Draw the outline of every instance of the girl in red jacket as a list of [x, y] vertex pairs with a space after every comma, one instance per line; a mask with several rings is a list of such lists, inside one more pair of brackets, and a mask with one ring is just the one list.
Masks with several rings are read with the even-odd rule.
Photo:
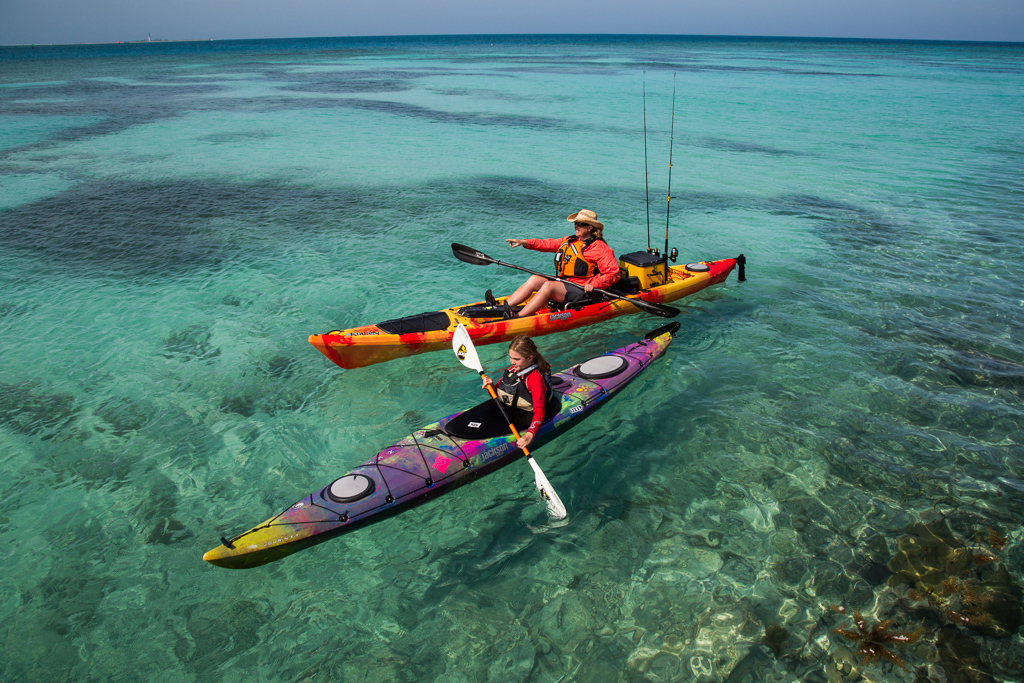
[[526, 317], [547, 306], [550, 299], [567, 304], [571, 304], [596, 288], [603, 289], [617, 281], [620, 277], [618, 263], [611, 248], [603, 240], [603, 226], [593, 211], [582, 210], [567, 217], [568, 221], [574, 223], [575, 234], [566, 238], [541, 240], [531, 239], [506, 239], [513, 248], [520, 246], [533, 250], [556, 253], [556, 275], [582, 287], [578, 287], [533, 275], [511, 295], [505, 300], [509, 307], [518, 305], [535, 294], [517, 315], [511, 313], [511, 317]]
[[[517, 443], [517, 448], [526, 448], [533, 439], [537, 430], [545, 420], [545, 407], [551, 395], [551, 386], [548, 378], [551, 372], [551, 366], [540, 353], [532, 339], [523, 334], [513, 339], [509, 347], [509, 360], [511, 364], [495, 387], [498, 399], [507, 405], [527, 411], [532, 411], [533, 417], [530, 427], [522, 433]], [[494, 382], [484, 374], [483, 379], [483, 387]]]

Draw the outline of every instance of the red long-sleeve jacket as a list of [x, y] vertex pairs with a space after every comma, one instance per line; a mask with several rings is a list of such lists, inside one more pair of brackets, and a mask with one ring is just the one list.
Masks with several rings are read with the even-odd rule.
[[533, 406], [533, 418], [530, 426], [527, 431], [534, 435], [545, 419], [546, 399], [546, 386], [541, 374], [538, 370], [534, 370], [525, 377], [525, 383], [530, 393]]
[[[618, 263], [610, 246], [601, 240], [595, 240], [583, 250], [583, 257], [597, 264], [598, 274], [590, 278], [582, 277], [571, 277], [566, 279], [577, 284], [584, 285], [590, 284], [599, 289], [606, 288], [620, 279]], [[544, 239], [527, 239], [522, 243], [525, 248], [544, 252], [556, 252], [569, 237], [564, 238]]]

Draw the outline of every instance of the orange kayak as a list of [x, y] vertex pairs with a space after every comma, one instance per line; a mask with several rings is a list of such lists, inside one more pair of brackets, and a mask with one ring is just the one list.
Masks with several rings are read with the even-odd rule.
[[620, 265], [624, 276], [622, 283], [636, 292], [623, 298], [596, 302], [571, 310], [540, 309], [536, 314], [525, 318], [502, 319], [498, 313], [487, 315], [484, 301], [348, 329], [311, 335], [308, 341], [330, 360], [342, 368], [351, 369], [427, 352], [449, 349], [457, 324], [463, 323], [476, 346], [509, 341], [522, 333], [533, 337], [569, 330], [638, 312], [639, 308], [629, 302], [630, 297], [656, 304], [672, 302], [724, 281], [733, 269], [739, 264], [741, 280], [745, 260], [742, 255], [734, 258], [667, 267], [667, 282], [663, 258], [656, 267], [645, 262], [646, 251], [621, 256]]

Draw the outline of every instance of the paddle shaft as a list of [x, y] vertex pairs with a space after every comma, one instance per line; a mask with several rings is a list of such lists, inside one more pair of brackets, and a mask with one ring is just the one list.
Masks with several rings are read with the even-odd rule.
[[[634, 305], [638, 308], [663, 317], [674, 317], [681, 312], [677, 309], [660, 304], [656, 304], [639, 299], [635, 299], [619, 295], [603, 289], [594, 288], [593, 291], [615, 299], [623, 300]], [[515, 269], [572, 286], [583, 289], [583, 286], [560, 277], [548, 275], [520, 266], [503, 262], [499, 260], [488, 257], [495, 264]]]

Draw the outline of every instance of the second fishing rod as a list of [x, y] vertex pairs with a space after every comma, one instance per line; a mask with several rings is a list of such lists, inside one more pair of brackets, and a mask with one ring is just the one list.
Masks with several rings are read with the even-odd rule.
[[670, 127], [670, 148], [668, 174], [665, 239], [663, 256], [659, 249], [651, 247], [650, 230], [649, 182], [647, 147], [646, 106], [646, 72], [644, 72], [643, 93], [643, 116], [645, 171], [645, 189], [647, 209], [647, 225], [648, 241], [647, 252], [661, 259], [664, 265], [664, 282], [667, 283], [669, 278], [668, 261], [676, 262], [678, 250], [673, 248], [670, 254], [669, 247], [669, 227], [671, 199], [671, 184], [674, 138], [674, 112], [676, 88], [676, 74], [673, 72], [673, 82]]

